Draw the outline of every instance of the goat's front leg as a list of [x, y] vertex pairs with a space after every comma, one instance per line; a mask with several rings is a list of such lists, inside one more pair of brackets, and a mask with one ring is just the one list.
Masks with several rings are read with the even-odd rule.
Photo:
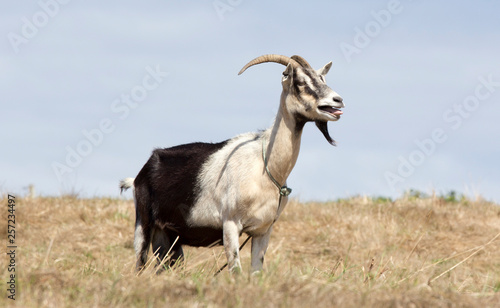
[[262, 270], [264, 260], [264, 256], [266, 252], [272, 230], [272, 225], [266, 233], [260, 236], [252, 236], [251, 259], [251, 270], [253, 274]]
[[225, 221], [223, 224], [223, 242], [228, 263], [228, 269], [233, 272], [236, 271], [241, 270], [241, 265], [239, 255], [239, 235], [241, 231], [236, 222], [232, 221]]

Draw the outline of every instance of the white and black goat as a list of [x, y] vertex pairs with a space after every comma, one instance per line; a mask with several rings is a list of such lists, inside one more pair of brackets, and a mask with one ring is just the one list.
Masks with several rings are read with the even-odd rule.
[[331, 62], [316, 71], [301, 56], [264, 55], [253, 60], [243, 67], [239, 74], [254, 65], [267, 62], [279, 63], [286, 66], [282, 79], [282, 91], [278, 113], [272, 126], [263, 132], [242, 134], [220, 143], [191, 143], [163, 149], [156, 149], [135, 179], [129, 178], [122, 180], [120, 184], [122, 191], [131, 187], [135, 188], [136, 223], [134, 245], [136, 253], [138, 271], [145, 265], [150, 243], [160, 260], [164, 259], [170, 250], [170, 265], [183, 256], [182, 245], [199, 246], [209, 246], [223, 243], [230, 271], [241, 267], [239, 256], [239, 237], [243, 232], [252, 237], [251, 258], [251, 271], [261, 271], [273, 224], [287, 204], [287, 193], [280, 190], [285, 183], [296, 162], [299, 153], [302, 130], [307, 122], [314, 121], [329, 143], [335, 144], [328, 132], [327, 121], [337, 121], [342, 113], [339, 109], [345, 107], [342, 98], [326, 84], [325, 77], [331, 66]]

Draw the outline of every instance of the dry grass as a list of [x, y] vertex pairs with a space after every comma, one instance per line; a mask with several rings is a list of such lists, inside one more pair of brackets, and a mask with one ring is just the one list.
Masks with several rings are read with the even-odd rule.
[[[376, 202], [369, 198], [358, 198], [326, 203], [290, 203], [275, 227], [266, 259], [264, 274], [249, 276], [246, 272], [249, 265], [249, 244], [242, 251], [243, 274], [231, 276], [226, 270], [214, 278], [213, 273], [225, 262], [221, 247], [210, 249], [186, 248], [186, 262], [177, 268], [156, 276], [152, 266], [140, 277], [134, 273], [133, 231], [134, 217], [133, 202], [128, 200], [59, 198], [18, 199], [16, 207], [18, 294], [15, 304], [20, 307], [124, 307], [129, 306], [184, 307], [358, 307], [500, 307], [500, 206], [483, 201], [449, 202], [433, 197], [424, 199], [406, 198], [391, 202]], [[6, 260], [3, 256], [0, 268], [1, 276], [0, 289], [6, 290]], [[5, 295], [0, 298], [0, 307], [15, 306]], [[6, 219], [2, 218], [0, 226], [1, 239], [6, 239]], [[4, 196], [0, 201], [5, 213], [7, 201]]]

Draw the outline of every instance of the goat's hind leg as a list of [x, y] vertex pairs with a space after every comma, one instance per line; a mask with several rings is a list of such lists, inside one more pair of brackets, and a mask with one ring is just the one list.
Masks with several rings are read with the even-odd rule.
[[154, 253], [157, 259], [157, 266], [161, 266], [157, 271], [158, 274], [168, 267], [172, 267], [178, 260], [183, 258], [183, 252], [182, 247], [176, 240], [177, 235], [170, 234], [165, 230], [159, 228], [155, 228], [153, 233], [152, 240], [153, 253]]
[[183, 261], [184, 257], [183, 249], [181, 243], [180, 245], [179, 239], [177, 234], [169, 234], [169, 239], [172, 246], [170, 248], [170, 262], [169, 266], [172, 267], [176, 264]]
[[140, 185], [135, 187], [134, 197], [136, 213], [136, 219], [134, 237], [134, 247], [136, 255], [136, 270], [139, 271], [143, 270], [147, 262], [148, 253], [151, 242], [153, 227], [152, 215], [148, 208], [150, 203], [147, 191], [144, 186]]
[[147, 261], [148, 252], [151, 241], [151, 228], [147, 225], [141, 223], [140, 219], [137, 219], [136, 224], [134, 235], [134, 247], [137, 259], [136, 264], [136, 270], [141, 271], [144, 267]]

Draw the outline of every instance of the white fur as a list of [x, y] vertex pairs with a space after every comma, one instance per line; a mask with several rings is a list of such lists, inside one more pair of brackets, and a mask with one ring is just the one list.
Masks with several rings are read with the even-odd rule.
[[137, 256], [139, 256], [139, 254], [144, 243], [144, 237], [142, 227], [140, 224], [136, 224], [134, 236], [134, 248]]
[[230, 140], [226, 146], [211, 156], [203, 166], [198, 178], [200, 194], [188, 218], [188, 223], [192, 225], [224, 228], [224, 244], [228, 258], [230, 268], [239, 266], [239, 258], [233, 258], [237, 253], [238, 244], [237, 240], [242, 231], [254, 237], [252, 247], [252, 270], [257, 271], [262, 268], [262, 259], [267, 248], [272, 225], [284, 209], [288, 198], [284, 196], [278, 213], [279, 190], [266, 174], [262, 154], [264, 142], [268, 159], [268, 167], [277, 180], [283, 185], [295, 164], [298, 155], [300, 144], [300, 134], [290, 131], [290, 119], [283, 115], [281, 108], [273, 126], [262, 133], [248, 133], [240, 135]]
[[121, 192], [125, 191], [130, 188], [134, 187], [134, 178], [125, 178], [120, 181], [119, 186], [121, 190]]

